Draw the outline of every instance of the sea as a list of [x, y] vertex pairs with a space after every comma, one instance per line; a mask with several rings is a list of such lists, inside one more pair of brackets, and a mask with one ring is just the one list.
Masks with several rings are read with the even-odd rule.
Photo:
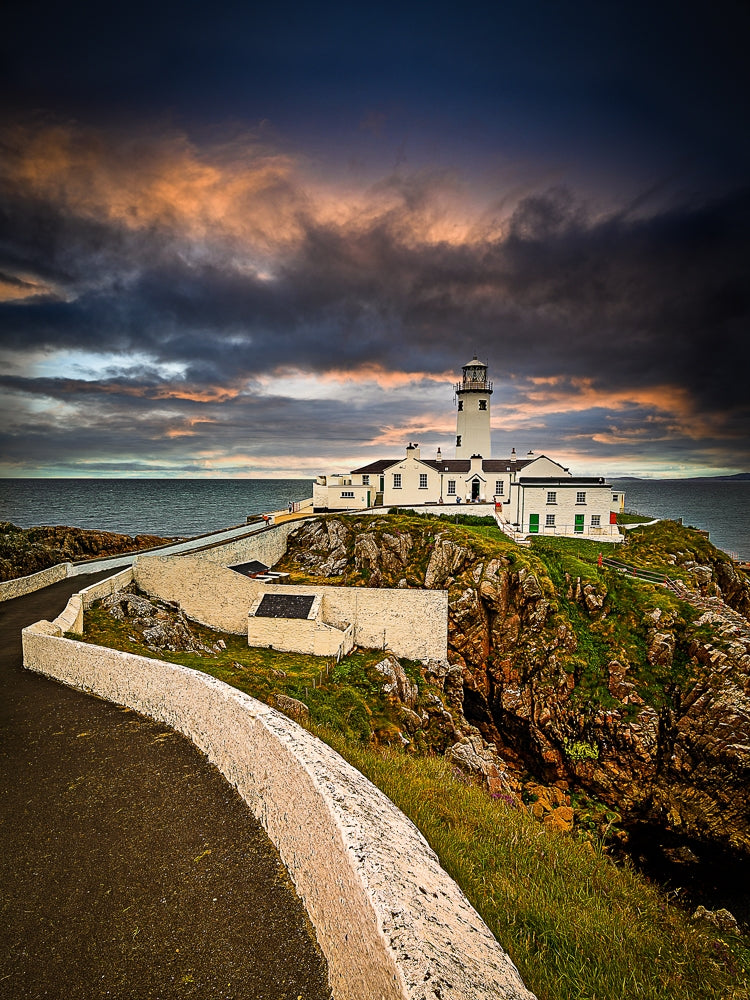
[[750, 561], [750, 479], [720, 479], [706, 478], [651, 480], [631, 479], [609, 479], [613, 487], [624, 492], [625, 510], [656, 518], [682, 519], [683, 525], [708, 530], [711, 543], [737, 560]]
[[22, 528], [40, 525], [62, 525], [84, 528], [93, 528], [132, 535], [144, 533], [170, 537], [189, 537], [244, 523], [249, 515], [286, 509], [290, 501], [299, 501], [312, 497], [312, 479], [242, 479], [28, 478], [24, 479], [0, 479], [0, 522], [9, 521]]
[[[312, 496], [312, 479], [97, 479], [0, 479], [0, 521], [9, 521], [23, 528], [39, 525], [64, 525], [98, 529], [135, 535], [140, 533], [186, 537], [244, 523], [248, 515], [286, 509], [289, 502], [307, 499]], [[611, 479], [612, 486], [624, 492], [626, 510], [655, 518], [681, 519], [685, 525], [708, 530], [711, 542], [735, 558], [750, 560], [750, 480], [684, 479], [663, 480]]]

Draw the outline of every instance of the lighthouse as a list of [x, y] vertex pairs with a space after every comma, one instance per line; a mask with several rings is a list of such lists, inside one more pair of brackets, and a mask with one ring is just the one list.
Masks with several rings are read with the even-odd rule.
[[454, 389], [457, 412], [455, 458], [460, 459], [479, 455], [486, 459], [491, 458], [490, 417], [490, 398], [493, 391], [492, 383], [487, 380], [487, 365], [478, 360], [475, 354], [473, 359], [462, 367], [463, 375], [462, 381], [455, 384]]

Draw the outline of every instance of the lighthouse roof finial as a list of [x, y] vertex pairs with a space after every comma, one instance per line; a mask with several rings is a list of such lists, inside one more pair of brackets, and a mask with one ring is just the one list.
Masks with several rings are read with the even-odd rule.
[[473, 359], [469, 362], [462, 366], [463, 368], [472, 367], [482, 367], [487, 368], [487, 365], [483, 362], [478, 360], [477, 354], [474, 354]]

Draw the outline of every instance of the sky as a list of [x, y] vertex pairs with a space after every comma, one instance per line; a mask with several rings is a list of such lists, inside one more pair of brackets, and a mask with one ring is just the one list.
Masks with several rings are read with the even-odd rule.
[[672, 477], [750, 472], [750, 132], [745, 94], [750, 88], [750, 9], [744, 4], [553, 2], [211, 3], [56, 4], [11, 1], [0, 36], [0, 476], [304, 477], [349, 470], [378, 458], [401, 458], [407, 442], [419, 442], [423, 457], [453, 456], [456, 420], [452, 385], [475, 354], [490, 367], [493, 458], [532, 451], [551, 455], [580, 475]]

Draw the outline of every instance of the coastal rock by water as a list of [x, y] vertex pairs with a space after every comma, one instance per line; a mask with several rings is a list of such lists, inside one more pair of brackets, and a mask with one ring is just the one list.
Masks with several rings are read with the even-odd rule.
[[[523, 551], [502, 538], [492, 547], [469, 532], [428, 518], [364, 519], [331, 517], [307, 523], [291, 540], [284, 568], [330, 582], [333, 567], [330, 539], [336, 539], [335, 579], [345, 585], [443, 587], [449, 591], [449, 665], [426, 667], [426, 674], [451, 694], [466, 723], [497, 756], [499, 770], [512, 775], [519, 788], [521, 776], [531, 774], [540, 821], [567, 830], [577, 821], [565, 789], [578, 789], [606, 807], [608, 829], [616, 815], [622, 841], [631, 829], [648, 827], [686, 845], [704, 845], [750, 858], [750, 666], [750, 582], [701, 535], [668, 522], [630, 535], [621, 553], [642, 565], [673, 569], [680, 597], [594, 565], [571, 574], [561, 556]], [[467, 772], [482, 773], [466, 733], [444, 747]]]
[[9, 522], [0, 522], [0, 581], [13, 579], [40, 571], [58, 563], [118, 555], [155, 547], [175, 540], [153, 535], [141, 535], [133, 536], [96, 530], [62, 526], [44, 526], [22, 529]]

